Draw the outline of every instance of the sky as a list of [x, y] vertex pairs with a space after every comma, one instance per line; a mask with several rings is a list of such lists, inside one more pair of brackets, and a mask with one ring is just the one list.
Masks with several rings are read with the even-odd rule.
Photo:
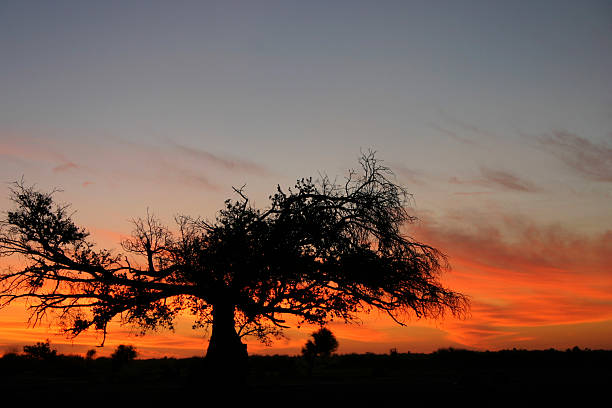
[[[8, 211], [9, 182], [22, 179], [43, 189], [61, 188], [60, 201], [71, 203], [77, 223], [87, 228], [100, 247], [119, 249], [119, 241], [131, 232], [130, 220], [151, 211], [169, 224], [177, 213], [213, 219], [235, 187], [243, 186], [257, 207], [265, 208], [277, 185], [289, 187], [299, 178], [324, 174], [341, 179], [357, 162], [361, 152], [371, 148], [413, 195], [412, 211], [420, 220], [406, 227], [406, 233], [445, 252], [452, 268], [443, 275], [443, 283], [471, 298], [471, 314], [467, 319], [415, 320], [403, 327], [376, 313], [363, 315], [361, 325], [329, 324], [339, 341], [339, 352], [429, 352], [445, 346], [478, 350], [568, 348], [612, 349], [612, 4], [607, 1], [137, 1], [1, 1], [0, 6], [0, 211]], [[134, 344], [144, 356], [203, 356], [207, 341], [206, 332], [191, 329], [189, 317], [182, 317], [175, 331], [138, 335], [134, 328], [114, 326], [100, 354], [109, 354], [116, 344]], [[82, 353], [100, 343], [95, 334], [86, 334], [72, 341], [58, 334], [53, 322], [34, 328], [28, 327], [24, 304], [0, 310], [0, 351], [11, 351], [47, 338], [64, 353]], [[287, 329], [287, 337], [268, 347], [248, 339], [250, 354], [297, 354], [314, 328]]]

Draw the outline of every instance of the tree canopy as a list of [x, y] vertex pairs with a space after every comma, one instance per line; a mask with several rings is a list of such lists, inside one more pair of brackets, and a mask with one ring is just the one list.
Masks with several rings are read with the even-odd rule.
[[171, 229], [149, 214], [133, 221], [134, 229], [131, 237], [121, 242], [121, 252], [97, 248], [86, 229], [76, 225], [70, 207], [56, 202], [57, 191], [42, 192], [19, 181], [12, 185], [10, 196], [14, 206], [0, 222], [0, 256], [21, 256], [20, 265], [4, 269], [0, 275], [0, 307], [27, 298], [34, 323], [54, 311], [67, 334], [76, 335], [90, 328], [106, 333], [109, 322], [119, 316], [122, 322], [136, 325], [146, 330], [172, 326], [175, 317], [185, 310], [193, 315], [197, 326], [213, 325], [207, 356], [247, 354], [240, 337], [251, 334], [267, 343], [287, 327], [286, 316], [296, 316], [299, 321], [321, 325], [333, 319], [352, 321], [363, 310], [380, 309], [401, 325], [410, 314], [417, 317], [438, 317], [448, 311], [459, 316], [467, 311], [468, 303], [466, 297], [441, 285], [439, 275], [447, 266], [445, 257], [439, 250], [410, 238], [401, 230], [416, 219], [409, 213], [409, 193], [396, 183], [392, 172], [369, 152], [360, 158], [361, 171], [349, 171], [340, 184], [326, 177], [299, 179], [293, 188], [284, 189], [278, 186], [265, 209], [254, 208], [243, 189], [235, 189], [236, 198], [227, 202], [214, 221], [182, 215], [176, 216], [176, 227]]
[[328, 329], [324, 327], [316, 331], [311, 334], [312, 340], [308, 340], [302, 349], [302, 355], [308, 360], [313, 361], [318, 356], [326, 358], [330, 357], [338, 348], [339, 344], [334, 334]]

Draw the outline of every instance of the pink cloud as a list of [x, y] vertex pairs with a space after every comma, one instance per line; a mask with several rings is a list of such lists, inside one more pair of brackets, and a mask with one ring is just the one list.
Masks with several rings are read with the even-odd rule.
[[33, 162], [41, 162], [51, 164], [53, 172], [63, 172], [72, 170], [83, 169], [83, 167], [68, 158], [63, 154], [59, 153], [42, 141], [22, 135], [17, 135], [1, 133], [0, 139], [6, 139], [6, 141], [0, 143], [0, 155], [11, 157], [21, 160]]

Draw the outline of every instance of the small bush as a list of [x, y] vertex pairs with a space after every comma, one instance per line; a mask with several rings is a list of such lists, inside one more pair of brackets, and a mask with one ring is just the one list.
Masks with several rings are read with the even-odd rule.
[[95, 349], [91, 349], [87, 351], [85, 357], [88, 360], [93, 360], [97, 352]]
[[24, 353], [29, 357], [37, 359], [45, 360], [57, 357], [57, 350], [50, 348], [50, 342], [47, 338], [46, 342], [38, 342], [34, 345], [29, 346], [27, 345], [23, 347]]
[[4, 353], [2, 357], [2, 359], [7, 360], [16, 360], [20, 357], [17, 352], [13, 351], [9, 351], [5, 353]]
[[322, 357], [326, 358], [331, 356], [331, 354], [337, 350], [339, 345], [337, 339], [329, 329], [325, 328], [322, 328], [316, 332], [312, 333], [312, 335], [314, 342], [314, 346], [317, 354]]
[[133, 345], [119, 345], [116, 349], [111, 356], [111, 358], [115, 363], [124, 364], [135, 359], [138, 354]]
[[302, 349], [302, 354], [308, 365], [309, 374], [312, 371], [317, 357], [327, 360], [338, 347], [338, 341], [330, 330], [326, 328], [322, 328], [311, 335], [313, 339], [308, 341]]

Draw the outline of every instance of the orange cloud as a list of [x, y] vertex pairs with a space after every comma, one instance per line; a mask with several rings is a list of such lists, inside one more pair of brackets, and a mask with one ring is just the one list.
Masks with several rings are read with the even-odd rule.
[[499, 225], [494, 225], [495, 219], [485, 223], [481, 218], [461, 217], [445, 225], [428, 220], [422, 224], [418, 231], [419, 238], [441, 249], [449, 256], [453, 269], [444, 280], [449, 286], [470, 296], [472, 300], [472, 317], [465, 322], [449, 321], [446, 326], [451, 340], [476, 348], [512, 347], [513, 342], [524, 342], [536, 338], [525, 333], [548, 326], [606, 322], [612, 320], [612, 231], [606, 231], [595, 236], [585, 236], [571, 232], [557, 225], [543, 227], [523, 218], [503, 216]]

